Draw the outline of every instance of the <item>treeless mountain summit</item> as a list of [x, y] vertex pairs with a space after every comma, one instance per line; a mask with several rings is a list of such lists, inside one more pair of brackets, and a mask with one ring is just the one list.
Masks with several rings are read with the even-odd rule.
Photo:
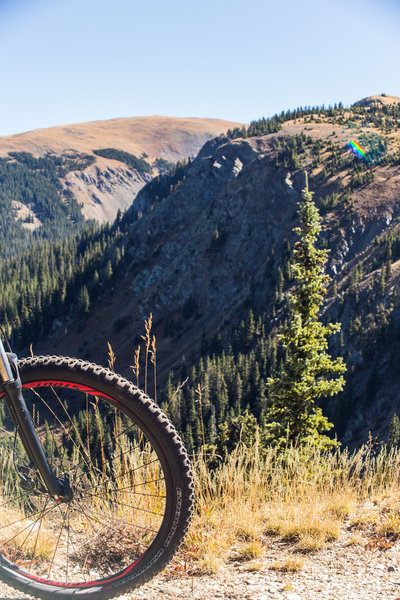
[[152, 157], [160, 157], [173, 162], [186, 157], [195, 155], [206, 141], [228, 130], [241, 124], [218, 119], [204, 118], [182, 118], [155, 116], [147, 117], [121, 118], [109, 120], [97, 121], [40, 129], [14, 135], [0, 137], [0, 156], [12, 151], [24, 151], [29, 152], [36, 156], [41, 156], [49, 153], [62, 154], [68, 150], [90, 153], [95, 149], [104, 148], [116, 148], [140, 156], [143, 152]]
[[360, 100], [354, 103], [354, 106], [367, 107], [374, 106], [384, 106], [389, 105], [396, 104], [400, 103], [400, 97], [394, 96], [383, 93], [379, 95], [374, 95]]

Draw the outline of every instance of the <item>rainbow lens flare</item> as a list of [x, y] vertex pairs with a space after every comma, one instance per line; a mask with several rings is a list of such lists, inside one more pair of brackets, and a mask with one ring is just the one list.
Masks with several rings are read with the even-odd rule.
[[350, 149], [356, 153], [359, 157], [363, 157], [365, 155], [365, 151], [358, 143], [353, 140], [350, 140], [349, 145]]

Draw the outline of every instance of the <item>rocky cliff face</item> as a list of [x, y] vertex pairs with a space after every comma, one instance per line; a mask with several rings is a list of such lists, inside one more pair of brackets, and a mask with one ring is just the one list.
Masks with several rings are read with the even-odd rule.
[[[131, 222], [127, 244], [128, 263], [125, 274], [104, 297], [89, 316], [82, 334], [75, 327], [62, 342], [64, 349], [85, 343], [91, 357], [98, 359], [104, 355], [104, 346], [99, 347], [99, 340], [112, 339], [119, 360], [126, 365], [133, 350], [133, 340], [142, 330], [144, 317], [153, 312], [158, 340], [159, 369], [161, 374], [178, 364], [183, 354], [197, 354], [204, 332], [209, 336], [236, 319], [251, 298], [260, 310], [269, 294], [272, 298], [274, 283], [268, 268], [268, 260], [272, 265], [271, 251], [279, 252], [284, 238], [291, 236], [299, 193], [303, 178], [300, 172], [291, 180], [287, 170], [274, 167], [271, 162], [271, 139], [230, 141], [223, 137], [207, 143], [189, 167], [181, 185], [163, 201], [154, 206], [154, 198], [146, 193], [146, 187], [139, 195], [126, 216]], [[164, 337], [165, 324], [173, 319], [179, 330], [179, 344], [171, 344], [171, 336]], [[114, 325], [116, 319], [126, 325], [116, 334]], [[87, 334], [96, 331], [92, 340]], [[55, 349], [61, 341], [53, 341]]]
[[[130, 285], [132, 290], [145, 297], [141, 303], [144, 314], [156, 306], [159, 311], [173, 312], [180, 308], [190, 297], [194, 298], [201, 316], [199, 323], [215, 324], [230, 318], [232, 311], [247, 301], [251, 287], [264, 281], [266, 259], [272, 249], [281, 244], [282, 233], [290, 230], [298, 196], [285, 171], [278, 171], [271, 166], [267, 139], [261, 152], [259, 141], [241, 141], [230, 143], [226, 140], [206, 144], [188, 171], [186, 178], [178, 190], [153, 211], [147, 213], [134, 226], [135, 247], [132, 268], [135, 274]], [[146, 271], [141, 267], [145, 260]], [[153, 247], [157, 249], [155, 257]]]
[[115, 218], [118, 210], [124, 211], [130, 206], [138, 193], [146, 183], [152, 179], [152, 175], [130, 168], [119, 161], [107, 160], [103, 158], [98, 158], [95, 164], [82, 171], [74, 171], [67, 174], [63, 182], [64, 189], [69, 189], [78, 200], [82, 208], [83, 214], [86, 219], [93, 219], [101, 223], [112, 222]]

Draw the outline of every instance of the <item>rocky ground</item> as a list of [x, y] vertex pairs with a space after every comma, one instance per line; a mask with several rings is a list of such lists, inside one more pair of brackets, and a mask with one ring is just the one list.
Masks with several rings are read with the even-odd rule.
[[[212, 600], [216, 599], [249, 600], [400, 600], [400, 542], [382, 551], [377, 547], [372, 548], [362, 540], [355, 543], [345, 536], [338, 541], [313, 554], [303, 555], [293, 553], [288, 545], [271, 539], [271, 544], [262, 556], [247, 562], [241, 562], [233, 560], [220, 569], [217, 574], [197, 576], [188, 574], [183, 561], [177, 560], [170, 569], [157, 577], [151, 582], [134, 592], [120, 597], [121, 600]], [[0, 585], [0, 600], [11, 600], [28, 597], [5, 586]], [[287, 568], [299, 569], [291, 572]]]
[[285, 566], [296, 565], [294, 555], [288, 555], [287, 549], [274, 543], [261, 559], [246, 564], [232, 563], [221, 569], [218, 574], [210, 576], [176, 578], [163, 574], [134, 594], [126, 596], [126, 600], [159, 600], [163, 599], [200, 600], [226, 599], [239, 600], [320, 600], [400, 600], [400, 544], [385, 551], [368, 550], [362, 545], [347, 546], [341, 541], [315, 554], [297, 557], [300, 570], [293, 572], [284, 572]]

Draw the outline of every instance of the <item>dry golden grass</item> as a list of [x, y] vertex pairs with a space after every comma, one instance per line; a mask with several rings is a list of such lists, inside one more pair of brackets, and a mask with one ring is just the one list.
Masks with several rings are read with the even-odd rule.
[[304, 560], [302, 558], [291, 556], [289, 556], [284, 559], [280, 561], [276, 561], [269, 566], [269, 569], [278, 571], [283, 572], [298, 572], [303, 568], [304, 564]]
[[250, 561], [246, 566], [245, 570], [249, 572], [257, 572], [261, 571], [264, 567], [264, 563], [260, 561]]
[[244, 546], [240, 551], [239, 556], [244, 560], [251, 560], [261, 557], [263, 549], [261, 544], [257, 541], [253, 541]]
[[360, 531], [356, 531], [347, 542], [347, 546], [351, 546], [355, 545], [355, 546], [364, 544], [364, 546], [366, 542], [366, 538], [364, 537]]
[[400, 537], [400, 507], [398, 499], [400, 489], [400, 453], [383, 451], [375, 457], [368, 446], [353, 454], [341, 450], [325, 454], [315, 448], [289, 449], [281, 454], [270, 448], [263, 452], [257, 443], [254, 448], [239, 447], [215, 468], [208, 468], [206, 458], [201, 455], [195, 459], [194, 466], [197, 497], [197, 508], [187, 542], [200, 571], [213, 572], [235, 550], [235, 557], [249, 561], [259, 557], [270, 536], [278, 536], [297, 552], [313, 552], [338, 539], [343, 529], [355, 530], [351, 543], [365, 543], [365, 531], [379, 537]]
[[398, 513], [396, 514], [383, 514], [380, 522], [377, 527], [377, 535], [389, 537], [393, 539], [397, 539], [400, 538], [400, 517]]
[[340, 516], [334, 515], [330, 512], [330, 498], [317, 497], [315, 502], [311, 504], [312, 499], [300, 497], [285, 502], [273, 503], [268, 507], [269, 509], [266, 520], [266, 533], [279, 535], [283, 539], [288, 541], [299, 542], [308, 538], [320, 540], [324, 542], [333, 540], [338, 537], [340, 524], [342, 520]]
[[[56, 541], [56, 536], [45, 526], [36, 522], [36, 521], [25, 517], [22, 511], [7, 505], [2, 507], [2, 522], [10, 525], [2, 526], [2, 535], [10, 540], [9, 545], [1, 550], [8, 560], [21, 563], [29, 562], [33, 558], [37, 561], [41, 561], [49, 559], [53, 552]], [[27, 537], [27, 532], [33, 534]]]

